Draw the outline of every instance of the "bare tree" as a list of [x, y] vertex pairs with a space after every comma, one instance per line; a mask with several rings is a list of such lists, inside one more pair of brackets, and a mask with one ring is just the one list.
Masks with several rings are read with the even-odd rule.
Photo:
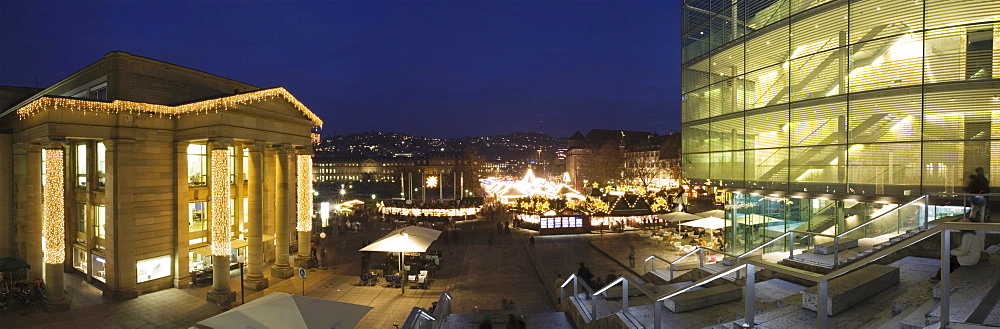
[[626, 181], [643, 188], [648, 188], [661, 174], [663, 170], [657, 167], [657, 160], [655, 155], [651, 152], [636, 152], [625, 157], [623, 177]]
[[598, 148], [591, 149], [589, 153], [582, 157], [581, 168], [582, 176], [592, 182], [596, 182], [602, 185], [608, 184], [610, 182], [621, 180], [624, 167], [624, 160], [622, 151], [613, 142], [608, 142]]

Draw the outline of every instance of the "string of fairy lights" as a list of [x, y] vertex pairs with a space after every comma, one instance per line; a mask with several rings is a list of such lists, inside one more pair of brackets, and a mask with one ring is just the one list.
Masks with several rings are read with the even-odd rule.
[[172, 118], [189, 113], [200, 114], [231, 109], [239, 105], [247, 105], [277, 98], [283, 98], [309, 118], [315, 126], [322, 126], [323, 121], [281, 86], [252, 92], [175, 106], [171, 106], [121, 100], [105, 101], [89, 100], [43, 96], [16, 110], [19, 118], [23, 119], [49, 109], [56, 110], [62, 110], [119, 114], [125, 113], [132, 114], [147, 114], [151, 117], [155, 116]]
[[229, 177], [229, 163], [230, 157], [226, 148], [211, 150], [211, 180], [210, 191], [211, 195], [212, 229], [212, 240], [211, 247], [213, 256], [229, 256], [231, 248], [231, 236], [230, 232], [232, 221], [229, 202], [231, 195]]
[[297, 218], [296, 230], [300, 232], [307, 232], [312, 230], [312, 201], [313, 196], [312, 191], [312, 159], [311, 155], [305, 154], [301, 154], [297, 156]]
[[65, 215], [64, 202], [64, 149], [45, 149], [45, 182], [43, 190], [43, 229], [42, 236], [44, 241], [43, 260], [46, 264], [62, 264], [65, 260], [65, 224], [64, 219]]

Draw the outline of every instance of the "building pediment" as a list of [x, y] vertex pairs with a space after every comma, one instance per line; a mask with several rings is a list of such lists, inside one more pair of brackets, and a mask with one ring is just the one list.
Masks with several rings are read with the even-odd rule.
[[157, 115], [173, 118], [187, 115], [223, 111], [239, 110], [240, 105], [251, 105], [263, 103], [278, 103], [285, 106], [279, 106], [287, 109], [289, 115], [298, 115], [311, 121], [314, 126], [322, 126], [323, 121], [282, 87], [277, 87], [184, 104], [172, 106], [120, 100], [109, 101], [90, 100], [71, 98], [44, 96], [34, 100], [17, 109], [16, 113], [22, 119], [44, 111], [77, 111], [111, 113], [112, 114], [127, 113]]

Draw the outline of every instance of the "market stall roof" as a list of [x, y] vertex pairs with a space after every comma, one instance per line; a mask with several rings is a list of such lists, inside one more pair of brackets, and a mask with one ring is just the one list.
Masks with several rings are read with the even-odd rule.
[[632, 216], [651, 215], [652, 212], [645, 198], [635, 195], [627, 194], [617, 197], [612, 206], [610, 213], [611, 216]]
[[683, 225], [693, 227], [699, 227], [711, 230], [719, 229], [727, 226], [726, 220], [721, 218], [715, 217], [708, 217], [681, 224], [679, 225]]
[[679, 222], [692, 220], [701, 219], [702, 217], [692, 214], [683, 212], [674, 212], [666, 214], [658, 215], [659, 219], [669, 222]]
[[319, 329], [336, 328], [354, 328], [361, 319], [370, 311], [372, 307], [317, 298], [300, 296], [279, 292], [275, 292], [197, 323], [197, 327], [206, 328], [245, 328], [249, 329], [278, 328], [315, 328]]

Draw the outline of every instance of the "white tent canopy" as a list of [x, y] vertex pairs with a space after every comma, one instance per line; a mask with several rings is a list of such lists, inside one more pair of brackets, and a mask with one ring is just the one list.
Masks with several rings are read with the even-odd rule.
[[681, 212], [671, 212], [673, 213], [664, 214], [657, 216], [662, 220], [669, 222], [677, 222], [693, 220], [703, 218], [697, 215]]
[[679, 225], [683, 225], [693, 227], [699, 227], [711, 230], [719, 229], [727, 226], [726, 220], [721, 218], [715, 217], [708, 217], [681, 224]]
[[394, 230], [385, 235], [382, 239], [387, 238], [404, 233], [406, 233], [412, 236], [416, 236], [428, 238], [435, 240], [439, 237], [442, 232], [438, 230], [433, 229], [419, 226], [413, 226], [411, 225]]
[[434, 239], [427, 237], [415, 235], [411, 235], [405, 232], [402, 232], [397, 234], [388, 236], [376, 241], [359, 250], [361, 251], [384, 252], [425, 252], [433, 242]]
[[711, 210], [703, 212], [696, 213], [696, 215], [703, 217], [712, 217], [725, 218], [725, 213], [723, 210], [715, 209], [716, 210]]
[[293, 295], [279, 292], [275, 292], [258, 299], [197, 323], [198, 327], [206, 328], [241, 328], [254, 329], [277, 328], [315, 328], [319, 329], [336, 328], [354, 328], [361, 319], [370, 311], [372, 307], [316, 298]]

